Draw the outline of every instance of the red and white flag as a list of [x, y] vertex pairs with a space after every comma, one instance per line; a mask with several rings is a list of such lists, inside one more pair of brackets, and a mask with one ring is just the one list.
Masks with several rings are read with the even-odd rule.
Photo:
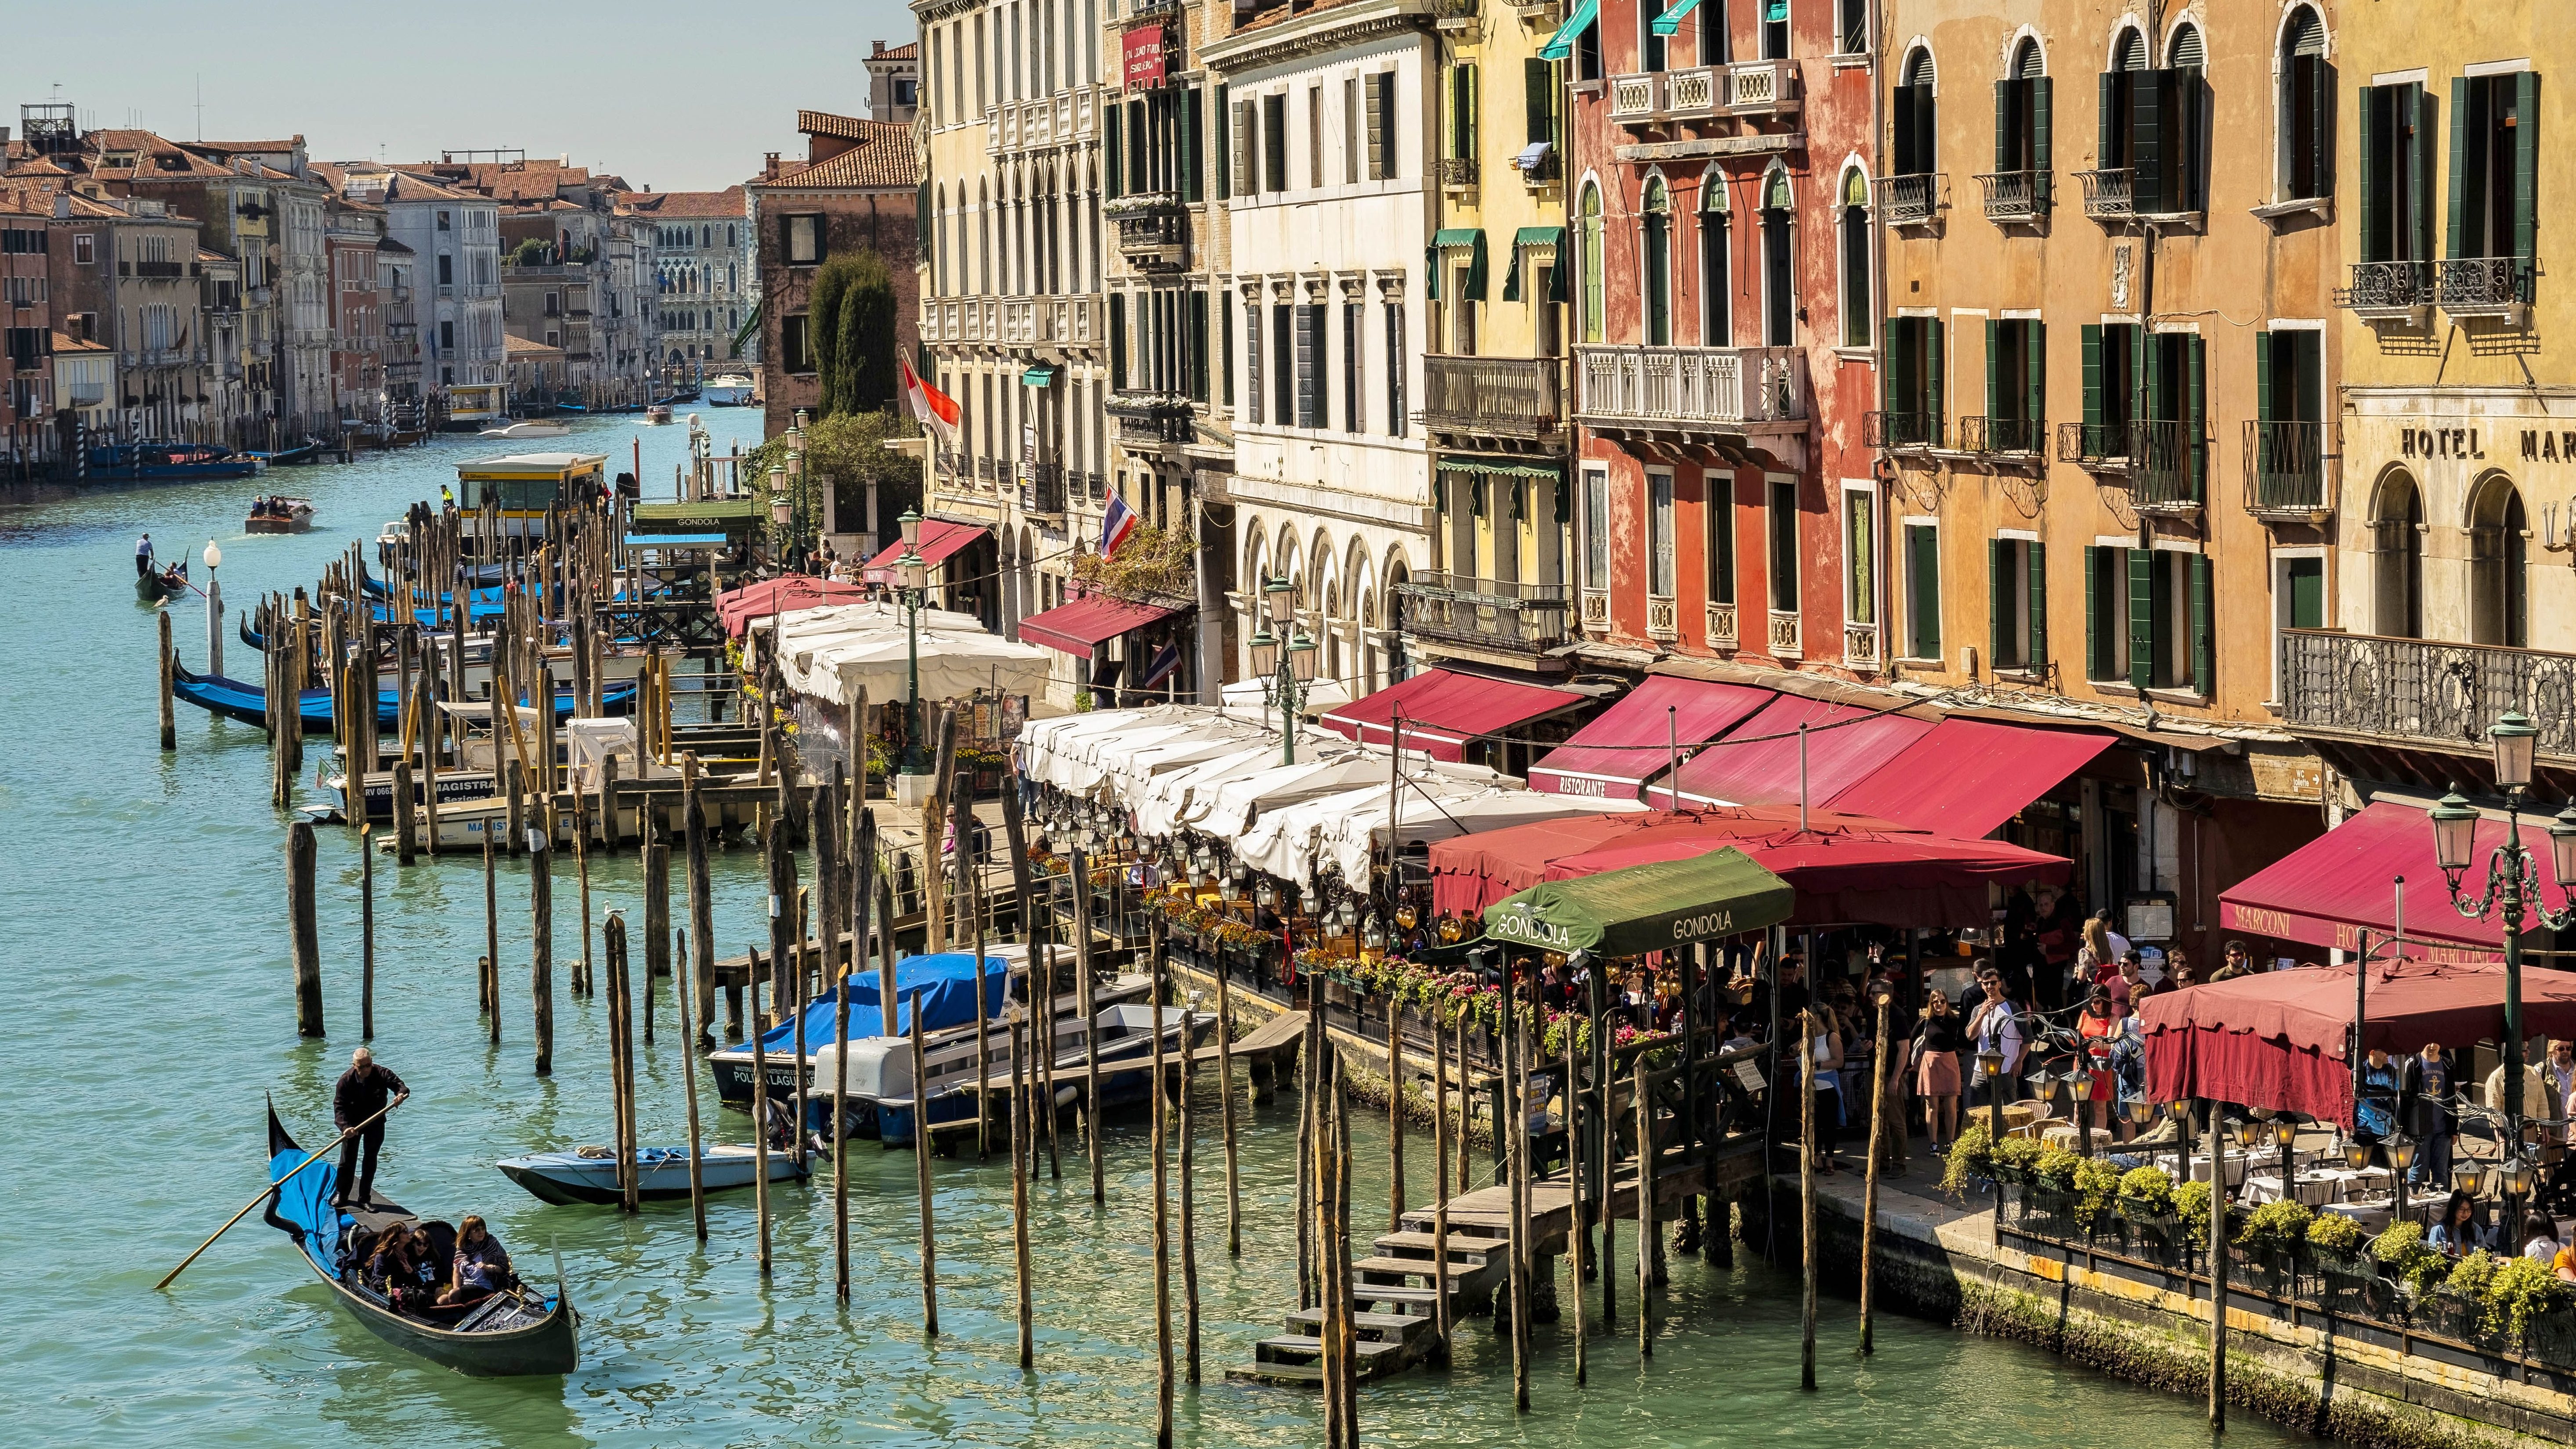
[[961, 412], [957, 402], [928, 383], [914, 372], [908, 359], [898, 354], [904, 397], [913, 416], [945, 446], [954, 447]]
[[1099, 552], [1105, 556], [1113, 554], [1140, 526], [1141, 520], [1125, 503], [1120, 495], [1112, 492], [1104, 512]]

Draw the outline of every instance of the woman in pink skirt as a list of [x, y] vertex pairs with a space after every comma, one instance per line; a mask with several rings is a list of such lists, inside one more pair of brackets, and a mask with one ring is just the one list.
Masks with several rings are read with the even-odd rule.
[[1962, 1079], [1959, 1060], [1960, 1028], [1949, 999], [1938, 991], [1928, 993], [1920, 1025], [1911, 1046], [1916, 1094], [1922, 1101], [1933, 1154], [1943, 1154], [1957, 1133]]

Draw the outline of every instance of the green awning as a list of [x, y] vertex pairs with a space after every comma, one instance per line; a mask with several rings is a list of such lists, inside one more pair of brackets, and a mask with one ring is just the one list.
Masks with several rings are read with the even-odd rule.
[[1441, 297], [1442, 250], [1469, 249], [1471, 254], [1464, 298], [1451, 300], [1484, 301], [1487, 287], [1487, 262], [1484, 230], [1475, 228], [1444, 228], [1437, 231], [1426, 252], [1427, 296], [1435, 301]]
[[1050, 365], [1032, 365], [1025, 370], [1021, 379], [1023, 385], [1033, 387], [1046, 387], [1052, 384], [1057, 374], [1057, 369]]
[[1679, 4], [1666, 11], [1652, 22], [1652, 31], [1659, 36], [1672, 36], [1678, 31], [1680, 23], [1698, 4], [1700, 0], [1680, 0]]
[[1505, 898], [1486, 910], [1484, 924], [1487, 939], [1558, 951], [1589, 950], [1606, 957], [1626, 957], [1760, 929], [1788, 920], [1794, 908], [1795, 889], [1730, 845], [1707, 854], [1682, 860], [1654, 862], [1571, 880], [1543, 883]]
[[1565, 60], [1571, 57], [1576, 40], [1581, 32], [1595, 23], [1599, 7], [1599, 0], [1583, 0], [1575, 12], [1562, 24], [1540, 52], [1540, 57], [1549, 60]]
[[1533, 464], [1517, 459], [1508, 460], [1460, 456], [1444, 456], [1437, 464], [1438, 470], [1445, 473], [1543, 478], [1560, 478], [1563, 474], [1562, 466]]
[[1559, 260], [1551, 275], [1550, 295], [1547, 300], [1561, 302], [1565, 300], [1565, 227], [1525, 227], [1516, 230], [1511, 260], [1502, 295], [1504, 301], [1521, 301], [1521, 267], [1523, 250], [1533, 245], [1551, 248]]

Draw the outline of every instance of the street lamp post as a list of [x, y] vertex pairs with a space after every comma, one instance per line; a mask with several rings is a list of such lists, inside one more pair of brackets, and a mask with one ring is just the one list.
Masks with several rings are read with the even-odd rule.
[[2548, 824], [2553, 874], [2566, 906], [2554, 913], [2542, 903], [2538, 864], [2520, 842], [2519, 815], [2532, 781], [2537, 727], [2519, 711], [2506, 711], [2489, 730], [2497, 785], [2506, 793], [2506, 838], [2489, 853], [2485, 891], [2473, 897], [2462, 891], [2462, 879], [2472, 863], [2479, 813], [2453, 788], [2430, 812], [2438, 858], [2453, 905], [2465, 918], [2482, 920], [2494, 912], [2502, 927], [2506, 974], [2504, 1082], [2506, 1134], [2498, 1176], [2500, 1189], [2512, 1187], [2521, 1158], [2526, 1063], [2521, 1010], [2522, 934], [2527, 920], [2557, 932], [2576, 924], [2576, 827], [2576, 802], [2567, 806]]
[[899, 518], [904, 551], [898, 560], [899, 579], [907, 616], [907, 646], [908, 686], [906, 740], [901, 766], [902, 774], [917, 776], [925, 769], [920, 749], [921, 725], [917, 617], [926, 589], [927, 565], [918, 552], [921, 519], [917, 512], [908, 508]]
[[1317, 662], [1316, 642], [1294, 622], [1293, 584], [1283, 575], [1265, 582], [1262, 590], [1266, 614], [1249, 644], [1253, 674], [1262, 679], [1266, 707], [1274, 704], [1280, 709], [1283, 735], [1283, 763], [1293, 765], [1295, 729], [1305, 690], [1314, 680]]

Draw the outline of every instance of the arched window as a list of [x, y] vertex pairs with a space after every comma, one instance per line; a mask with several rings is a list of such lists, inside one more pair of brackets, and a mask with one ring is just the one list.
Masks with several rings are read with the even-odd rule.
[[946, 295], [948, 291], [947, 268], [951, 261], [948, 254], [949, 236], [949, 219], [945, 195], [945, 186], [943, 181], [936, 189], [934, 211], [935, 224], [932, 265], [934, 295]]
[[2126, 27], [2121, 30], [2113, 45], [2111, 69], [2116, 72], [2142, 71], [2148, 69], [2146, 44], [2143, 35], [2134, 27]]
[[2048, 198], [2046, 174], [2051, 170], [2049, 138], [2052, 96], [2042, 49], [2035, 37], [2025, 37], [2017, 44], [2008, 76], [1996, 88], [1997, 180], [1987, 196], [1988, 215], [2001, 219], [2036, 219]]
[[2167, 68], [2204, 68], [2206, 63], [2205, 47], [2201, 34], [2193, 23], [2186, 22], [2176, 28], [2168, 43]]
[[1701, 345], [1716, 347], [1731, 346], [1731, 302], [1733, 281], [1729, 257], [1728, 216], [1728, 191], [1724, 174], [1713, 166], [1703, 176], [1700, 192], [1699, 227], [1699, 280]]
[[1641, 204], [1641, 219], [1645, 344], [1653, 346], [1671, 345], [1671, 210], [1668, 189], [1661, 175], [1649, 175], [1644, 182]]
[[1891, 100], [1891, 176], [1929, 175], [1937, 170], [1935, 95], [1937, 78], [1931, 51], [1921, 45], [1908, 52]]
[[2383, 480], [2374, 503], [2372, 521], [2373, 539], [2374, 631], [2382, 635], [2409, 638], [2422, 637], [2422, 581], [2424, 518], [2421, 492], [2410, 475], [2399, 469]]
[[1786, 170], [1776, 164], [1765, 178], [1761, 214], [1764, 288], [1763, 309], [1765, 347], [1784, 347], [1794, 345], [1795, 292], [1792, 235], [1793, 196]]
[[2323, 22], [2315, 9], [2302, 5], [2292, 12], [2282, 31], [2277, 118], [2280, 200], [2323, 198], [2330, 194], [2332, 181], [2334, 75], [2327, 61], [2327, 37]]
[[1839, 304], [1842, 320], [1842, 346], [1867, 348], [1871, 341], [1872, 277], [1868, 179], [1858, 165], [1847, 166], [1842, 182], [1839, 220], [1842, 260], [1842, 290]]
[[977, 291], [989, 294], [994, 286], [990, 201], [986, 183], [979, 180], [976, 210], [976, 225], [978, 244]]
[[2528, 647], [2527, 517], [2518, 490], [2509, 478], [2497, 472], [2479, 482], [2470, 511], [2470, 629], [2473, 643], [2516, 648]]
[[1583, 278], [1583, 312], [1580, 331], [1584, 341], [1596, 343], [1602, 341], [1605, 292], [1603, 273], [1604, 255], [1601, 198], [1597, 184], [1587, 182], [1582, 193], [1578, 216], [1579, 243]]

